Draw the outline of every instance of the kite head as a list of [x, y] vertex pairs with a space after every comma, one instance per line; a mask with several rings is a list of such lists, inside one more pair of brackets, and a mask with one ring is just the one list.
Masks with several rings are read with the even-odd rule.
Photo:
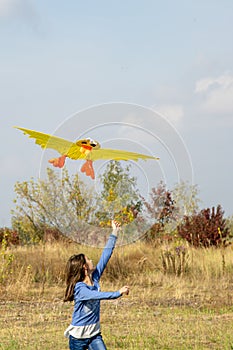
[[81, 154], [82, 153], [88, 154], [90, 151], [95, 150], [100, 148], [100, 144], [96, 141], [93, 140], [89, 138], [85, 139], [79, 140], [76, 142], [76, 145], [80, 147]]

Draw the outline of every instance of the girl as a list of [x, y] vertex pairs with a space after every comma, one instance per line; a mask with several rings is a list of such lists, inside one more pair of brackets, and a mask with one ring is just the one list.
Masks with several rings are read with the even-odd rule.
[[67, 284], [64, 301], [74, 301], [74, 308], [71, 325], [65, 330], [65, 335], [69, 340], [69, 346], [70, 350], [106, 350], [106, 347], [103, 341], [100, 330], [100, 300], [107, 299], [114, 299], [118, 298], [124, 294], [129, 294], [129, 286], [124, 286], [117, 291], [113, 292], [100, 292], [99, 280], [111, 256], [116, 243], [118, 233], [120, 229], [120, 224], [113, 220], [112, 225], [113, 230], [103, 251], [100, 259], [95, 269], [92, 262], [88, 257], [83, 254], [74, 255], [69, 258], [66, 268], [66, 284]]

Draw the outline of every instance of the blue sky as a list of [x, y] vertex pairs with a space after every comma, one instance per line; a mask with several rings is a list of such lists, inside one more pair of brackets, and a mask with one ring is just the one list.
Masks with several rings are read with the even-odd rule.
[[[1, 206], [0, 226], [10, 225], [10, 211], [13, 206], [14, 192], [13, 188], [16, 181], [26, 181], [33, 177], [37, 177], [42, 151], [11, 126], [16, 125], [48, 133], [52, 133], [60, 127], [60, 137], [70, 136], [61, 132], [67, 121], [79, 111], [87, 109], [92, 106], [117, 102], [140, 105], [160, 113], [174, 128], [174, 134], [178, 134], [183, 141], [191, 159], [194, 176], [193, 180], [199, 187], [203, 207], [221, 204], [227, 215], [233, 214], [232, 204], [233, 190], [232, 182], [233, 164], [231, 153], [233, 146], [233, 48], [232, 40], [233, 26], [233, 4], [231, 0], [213, 1], [125, 1], [121, 3], [112, 1], [68, 1], [0, 0], [0, 92], [1, 144]], [[120, 121], [123, 116], [106, 116], [101, 122]], [[86, 127], [84, 119], [79, 121], [83, 133]], [[93, 112], [93, 126], [100, 122]], [[145, 129], [148, 121], [144, 120]]]

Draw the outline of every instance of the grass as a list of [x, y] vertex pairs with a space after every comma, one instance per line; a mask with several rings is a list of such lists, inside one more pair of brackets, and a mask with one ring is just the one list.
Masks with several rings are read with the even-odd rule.
[[[223, 251], [215, 249], [198, 249], [186, 248], [185, 269], [181, 275], [176, 275], [176, 269], [169, 269], [163, 265], [162, 252], [168, 248], [164, 246], [154, 248], [139, 242], [127, 247], [120, 247], [116, 249], [102, 280], [102, 290], [115, 290], [127, 283], [132, 287], [129, 295], [113, 301], [103, 301], [101, 311], [102, 333], [108, 349], [115, 350], [122, 349], [133, 350], [144, 349], [180, 350], [191, 349], [201, 350], [208, 349], [233, 349], [233, 336], [232, 332], [233, 324], [233, 257], [231, 246]], [[0, 315], [0, 350], [36, 350], [68, 349], [68, 341], [63, 335], [65, 328], [69, 325], [73, 308], [72, 304], [64, 304], [62, 300], [64, 291], [64, 269], [66, 261], [72, 253], [83, 251], [96, 262], [100, 256], [101, 250], [88, 247], [82, 247], [75, 244], [57, 243], [31, 247], [20, 247], [4, 252], [4, 262], [9, 254], [14, 255], [14, 259], [8, 264], [1, 284]], [[179, 262], [178, 258], [174, 255], [176, 266]], [[172, 253], [174, 247], [169, 247]]]

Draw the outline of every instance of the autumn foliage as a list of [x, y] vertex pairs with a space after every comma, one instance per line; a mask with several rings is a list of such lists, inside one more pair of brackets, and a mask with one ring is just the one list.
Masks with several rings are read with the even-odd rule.
[[20, 241], [19, 235], [17, 231], [9, 228], [0, 228], [0, 245], [4, 242], [6, 246], [15, 245], [19, 245]]
[[206, 247], [215, 246], [226, 245], [226, 240], [229, 234], [230, 234], [229, 229], [226, 225], [226, 219], [223, 218], [224, 212], [219, 204], [216, 209], [213, 206], [212, 209], [208, 208], [201, 210], [201, 211], [190, 216], [185, 216], [182, 223], [177, 227], [178, 234], [184, 239], [188, 241], [191, 244], [196, 247]]

